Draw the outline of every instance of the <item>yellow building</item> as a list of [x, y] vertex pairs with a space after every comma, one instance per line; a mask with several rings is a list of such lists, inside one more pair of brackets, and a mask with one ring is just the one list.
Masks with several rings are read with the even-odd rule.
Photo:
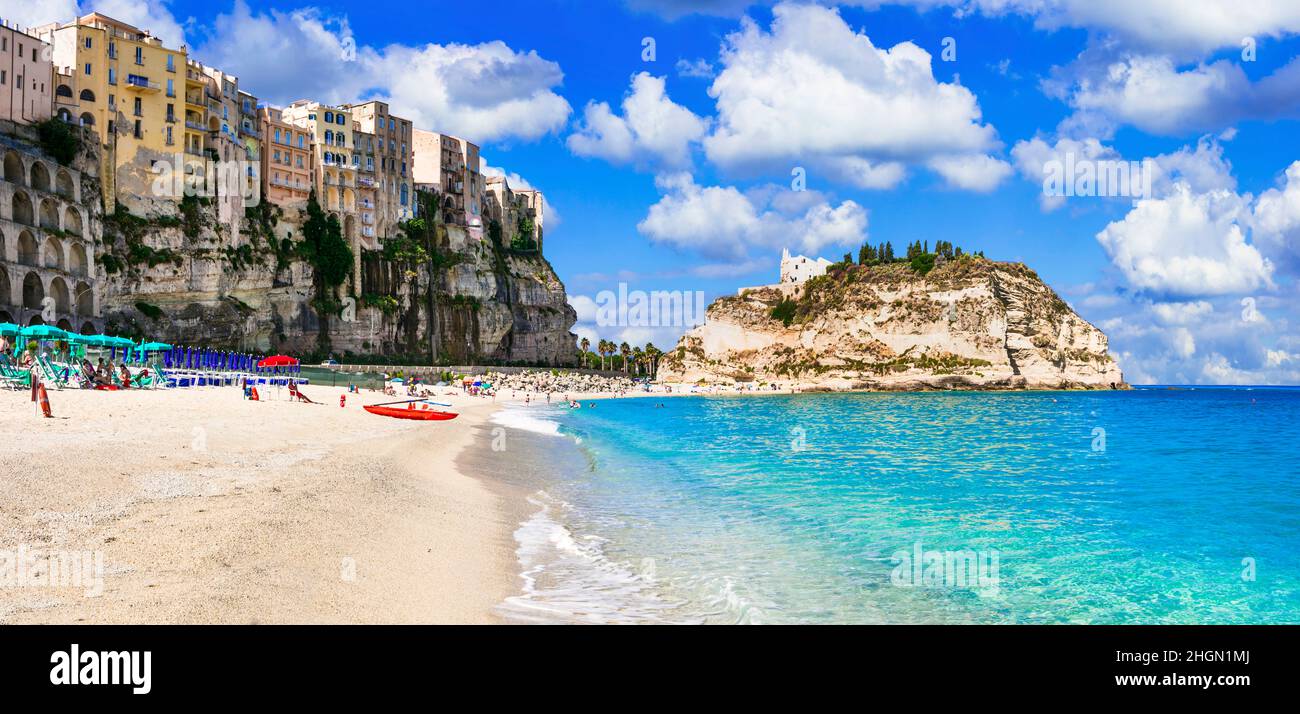
[[188, 146], [188, 126], [180, 123], [186, 115], [187, 51], [184, 46], [177, 49], [165, 47], [162, 41], [147, 31], [95, 12], [67, 24], [46, 25], [33, 31], [51, 44], [55, 71], [76, 76], [76, 115], [86, 124], [94, 126], [104, 147], [103, 188], [106, 207], [111, 211], [117, 195], [133, 195], [150, 191], [151, 166], [157, 161], [171, 162], [176, 154]]

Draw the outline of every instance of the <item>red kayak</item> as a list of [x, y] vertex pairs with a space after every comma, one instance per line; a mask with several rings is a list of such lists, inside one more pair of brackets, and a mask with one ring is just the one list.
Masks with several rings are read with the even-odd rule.
[[456, 413], [444, 412], [425, 409], [403, 408], [384, 406], [364, 406], [365, 410], [373, 414], [401, 419], [434, 421], [455, 419], [458, 415]]

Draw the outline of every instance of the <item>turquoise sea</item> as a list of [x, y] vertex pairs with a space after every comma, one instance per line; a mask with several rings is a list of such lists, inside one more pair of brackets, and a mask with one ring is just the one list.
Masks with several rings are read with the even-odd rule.
[[527, 590], [501, 607], [510, 618], [535, 621], [780, 623], [1299, 623], [1300, 603], [1300, 390], [1282, 388], [1186, 389], [1149, 388], [1123, 392], [835, 394], [610, 399], [576, 410], [545, 406], [513, 408], [501, 414], [549, 464], [532, 482], [537, 514], [516, 533]]

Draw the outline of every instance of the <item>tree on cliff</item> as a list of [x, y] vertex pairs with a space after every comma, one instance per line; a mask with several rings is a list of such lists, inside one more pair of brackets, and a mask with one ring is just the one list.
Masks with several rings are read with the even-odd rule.
[[299, 246], [300, 255], [313, 266], [317, 280], [318, 297], [325, 297], [327, 292], [344, 283], [351, 269], [353, 262], [353, 255], [350, 247], [344, 238], [337, 216], [325, 213], [321, 208], [313, 190], [307, 203], [308, 218], [303, 227], [303, 240]]
[[309, 196], [307, 207], [308, 217], [302, 228], [303, 239], [298, 245], [298, 254], [313, 267], [313, 280], [316, 293], [314, 305], [321, 320], [318, 342], [323, 348], [329, 345], [328, 316], [337, 309], [335, 290], [347, 279], [353, 264], [353, 255], [350, 247], [344, 238], [338, 218], [322, 211], [314, 191]]

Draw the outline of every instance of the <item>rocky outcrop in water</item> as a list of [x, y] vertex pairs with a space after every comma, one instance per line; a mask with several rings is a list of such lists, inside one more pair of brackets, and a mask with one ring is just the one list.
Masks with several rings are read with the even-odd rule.
[[1077, 314], [1031, 270], [1020, 263], [1002, 263], [965, 255], [953, 260], [941, 260], [923, 277], [906, 263], [839, 267], [804, 284], [753, 289], [715, 301], [707, 310], [705, 323], [691, 330], [662, 360], [658, 379], [668, 382], [796, 382], [838, 389], [1087, 389], [1124, 387], [1123, 375], [1108, 351], [1107, 336]]

